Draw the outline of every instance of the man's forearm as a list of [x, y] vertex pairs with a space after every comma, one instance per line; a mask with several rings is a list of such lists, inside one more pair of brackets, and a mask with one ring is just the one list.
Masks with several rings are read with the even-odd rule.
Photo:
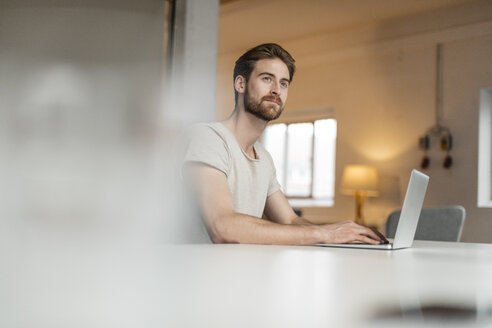
[[321, 242], [321, 237], [314, 225], [304, 218], [297, 218], [300, 220], [295, 220], [294, 224], [281, 224], [243, 214], [235, 213], [228, 216], [215, 220], [213, 224], [210, 228], [211, 235], [213, 243], [236, 243], [259, 244], [304, 245], [308, 245]]
[[384, 239], [377, 235], [373, 230], [359, 225], [350, 220], [340, 222], [332, 224], [282, 224], [269, 221], [246, 215], [235, 213], [220, 218], [216, 218], [213, 225], [209, 225], [209, 232], [214, 243], [234, 243], [257, 244], [300, 245], [310, 245], [318, 243], [345, 243], [358, 242], [370, 244], [379, 244], [384, 242]]
[[297, 225], [312, 225], [315, 224], [305, 218], [303, 217], [297, 217], [293, 219], [292, 224]]

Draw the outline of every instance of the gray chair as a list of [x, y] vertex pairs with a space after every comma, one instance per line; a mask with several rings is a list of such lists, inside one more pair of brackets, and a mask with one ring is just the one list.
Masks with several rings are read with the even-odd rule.
[[[458, 242], [461, 236], [462, 230], [466, 215], [465, 207], [459, 206], [451, 206], [453, 207], [427, 208], [422, 209], [416, 231], [415, 238], [417, 240], [450, 241]], [[386, 236], [389, 238], [394, 238], [401, 211], [400, 209], [391, 213], [388, 218], [386, 224]]]

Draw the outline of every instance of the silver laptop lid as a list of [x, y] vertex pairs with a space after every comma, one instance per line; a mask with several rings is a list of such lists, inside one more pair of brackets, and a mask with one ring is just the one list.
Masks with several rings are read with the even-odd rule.
[[395, 236], [393, 243], [393, 249], [406, 248], [412, 245], [417, 227], [418, 222], [426, 192], [428, 184], [429, 178], [428, 176], [416, 170], [412, 170], [406, 193]]

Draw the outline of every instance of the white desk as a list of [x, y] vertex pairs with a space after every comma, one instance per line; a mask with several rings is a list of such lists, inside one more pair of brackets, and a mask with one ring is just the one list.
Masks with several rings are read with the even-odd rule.
[[443, 314], [436, 310], [463, 309], [446, 314], [452, 321], [446, 323], [453, 327], [492, 327], [492, 245], [477, 244], [426, 242], [417, 242], [412, 249], [394, 251], [308, 247], [245, 245], [169, 245], [145, 250], [109, 249], [87, 254], [74, 261], [70, 252], [40, 251], [27, 260], [30, 266], [26, 272], [11, 278], [16, 287], [14, 299], [7, 291], [10, 303], [2, 305], [0, 324], [6, 322], [9, 326], [64, 327], [146, 327], [396, 327], [428, 327], [441, 326]]

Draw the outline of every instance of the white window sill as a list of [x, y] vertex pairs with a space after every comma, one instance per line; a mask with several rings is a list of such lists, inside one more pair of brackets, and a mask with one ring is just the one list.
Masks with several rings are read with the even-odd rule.
[[334, 203], [333, 199], [323, 199], [303, 198], [289, 198], [288, 200], [291, 206], [294, 207], [331, 207], [335, 204]]
[[479, 201], [477, 205], [478, 208], [492, 208], [492, 201]]

